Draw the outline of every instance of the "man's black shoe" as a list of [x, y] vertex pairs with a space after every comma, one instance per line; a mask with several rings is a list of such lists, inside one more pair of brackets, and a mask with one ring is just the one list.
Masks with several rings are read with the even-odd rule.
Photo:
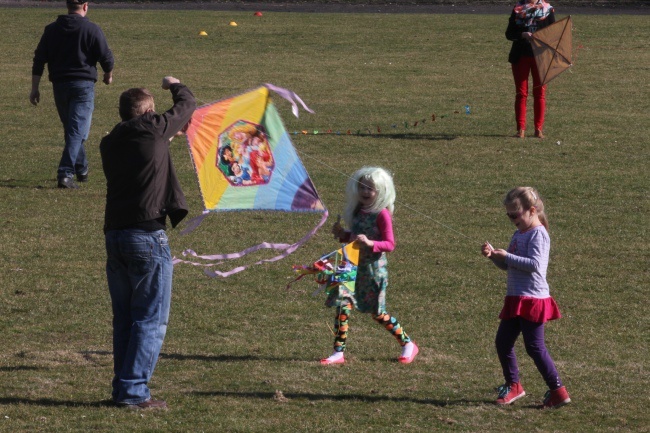
[[88, 182], [88, 172], [84, 173], [86, 174], [77, 174], [76, 176], [76, 180], [83, 183]]
[[72, 178], [65, 177], [58, 180], [58, 184], [57, 186], [58, 188], [71, 189], [78, 189], [79, 187], [74, 181]]

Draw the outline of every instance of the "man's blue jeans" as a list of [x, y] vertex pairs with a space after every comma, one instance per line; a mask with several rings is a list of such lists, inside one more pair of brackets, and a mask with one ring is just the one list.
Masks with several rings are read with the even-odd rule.
[[64, 128], [65, 145], [58, 169], [57, 178], [61, 179], [67, 177], [72, 178], [75, 174], [82, 175], [88, 173], [88, 163], [84, 146], [89, 134], [94, 106], [94, 82], [85, 80], [53, 83], [54, 98], [59, 116]]
[[113, 390], [112, 395], [114, 402], [122, 404], [137, 404], [148, 400], [151, 396], [147, 385], [154, 371], [166, 332], [170, 308], [172, 284], [173, 264], [167, 236], [164, 230], [148, 231], [133, 229], [109, 230], [105, 235], [107, 255], [106, 270], [113, 311], [113, 331], [114, 377], [112, 383]]

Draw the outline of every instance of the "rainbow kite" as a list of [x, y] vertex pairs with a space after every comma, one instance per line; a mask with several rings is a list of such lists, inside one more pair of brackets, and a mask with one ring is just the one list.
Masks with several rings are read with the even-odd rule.
[[346, 287], [349, 292], [353, 293], [355, 290], [355, 284], [359, 259], [360, 246], [356, 241], [345, 245], [338, 249], [320, 258], [311, 265], [305, 266], [293, 265], [293, 272], [298, 275], [294, 280], [287, 285], [289, 289], [291, 284], [301, 279], [307, 275], [314, 275], [314, 279], [318, 284], [319, 288], [314, 295], [323, 290], [328, 294], [341, 285]]
[[[268, 91], [272, 90], [292, 103], [292, 112], [298, 117], [297, 101], [308, 111], [313, 113], [294, 92], [268, 84], [245, 93], [199, 107], [194, 113], [186, 132], [191, 156], [196, 171], [205, 209], [202, 215], [192, 221], [184, 232], [193, 231], [209, 212], [255, 210], [323, 213], [322, 219], [314, 229], [295, 244], [276, 244], [264, 243], [237, 253], [205, 256], [188, 249], [183, 254], [211, 261], [237, 258], [263, 248], [283, 249], [282, 255], [255, 263], [275, 261], [285, 257], [309, 239], [326, 221], [328, 213], [294, 147]], [[228, 272], [206, 271], [211, 276], [227, 276], [245, 269], [245, 265]], [[175, 263], [185, 262], [176, 258]]]

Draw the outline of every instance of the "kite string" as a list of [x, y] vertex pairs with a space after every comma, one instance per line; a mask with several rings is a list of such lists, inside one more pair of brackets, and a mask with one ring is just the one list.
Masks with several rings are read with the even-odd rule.
[[[433, 222], [438, 225], [463, 237], [470, 240], [474, 240], [474, 239], [457, 230], [452, 227], [441, 222], [436, 220], [428, 215], [412, 207], [405, 203], [395, 200], [396, 203], [405, 208]], [[335, 172], [349, 179], [353, 179], [353, 177], [341, 171], [336, 168], [331, 166], [324, 162], [296, 148], [296, 151], [302, 155], [311, 159], [326, 167]]]
[[195, 97], [196, 102], [197, 102], [202, 106], [207, 104], [209, 103], [205, 101], [200, 99]]

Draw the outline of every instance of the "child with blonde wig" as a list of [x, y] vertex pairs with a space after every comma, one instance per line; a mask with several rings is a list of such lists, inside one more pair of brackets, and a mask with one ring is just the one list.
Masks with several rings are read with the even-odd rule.
[[392, 214], [394, 209], [395, 191], [392, 177], [384, 168], [374, 167], [363, 167], [355, 172], [350, 178], [346, 187], [346, 206], [343, 219], [350, 230], [345, 230], [337, 220], [331, 231], [340, 242], [357, 242], [361, 247], [355, 287], [353, 291], [342, 285], [330, 293], [326, 302], [327, 306], [337, 308], [334, 326], [335, 334], [334, 351], [330, 357], [321, 360], [322, 365], [343, 364], [349, 327], [348, 322], [352, 309], [371, 314], [372, 318], [386, 329], [395, 337], [402, 348], [398, 362], [406, 364], [412, 362], [420, 350], [404, 331], [397, 319], [386, 311], [386, 291], [388, 280], [386, 253], [393, 251], [395, 244], [392, 222]]

